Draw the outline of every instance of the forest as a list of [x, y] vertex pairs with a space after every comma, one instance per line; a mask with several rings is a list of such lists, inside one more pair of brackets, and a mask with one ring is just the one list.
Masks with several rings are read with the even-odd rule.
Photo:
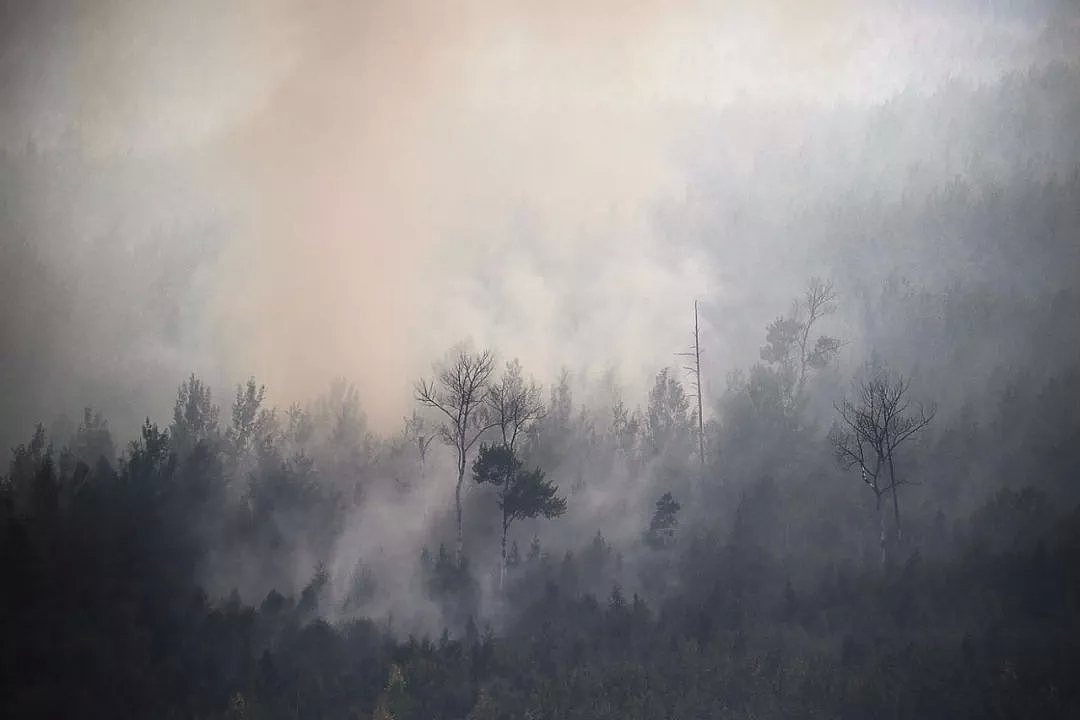
[[[643, 408], [630, 408], [610, 383], [605, 406], [577, 401], [574, 377], [566, 371], [546, 393], [514, 360], [500, 365], [492, 352], [457, 347], [416, 384], [417, 410], [388, 438], [366, 431], [357, 392], [342, 380], [310, 404], [275, 409], [253, 378], [223, 404], [195, 374], [181, 382], [170, 421], [146, 421], [136, 439], [120, 446], [102, 416], [88, 407], [68, 438], [49, 434], [41, 424], [14, 451], [0, 490], [3, 531], [3, 705], [15, 717], [174, 717], [510, 718], [805, 717], [1069, 717], [1080, 707], [1074, 680], [1080, 667], [1080, 507], [1075, 478], [1080, 464], [1080, 363], [1071, 358], [994, 368], [989, 389], [958, 407], [943, 405], [942, 368], [929, 363], [910, 377], [872, 357], [849, 379], [840, 377], [835, 358], [843, 341], [822, 331], [841, 299], [828, 281], [813, 279], [787, 311], [762, 330], [761, 361], [732, 375], [708, 422], [698, 423], [695, 395], [672, 368], [657, 372]], [[939, 297], [909, 292], [898, 300], [949, 364], [967, 353], [968, 333], [1006, 326], [1035, 340], [1079, 311], [1077, 293], [1061, 289], [1051, 300], [994, 299], [960, 283]], [[352, 536], [356, 508], [374, 504], [377, 513], [421, 512], [430, 482], [443, 487], [421, 547], [385, 531], [395, 548]]]
[[1080, 718], [1080, 134], [1080, 17], [1070, 2], [868, 3], [865, 9], [757, 12], [644, 3], [625, 19], [602, 2], [511, 10], [496, 3], [328, 2], [144, 8], [121, 1], [96, 8], [63, 1], [0, 4], [0, 446], [0, 629], [0, 718], [471, 720]]

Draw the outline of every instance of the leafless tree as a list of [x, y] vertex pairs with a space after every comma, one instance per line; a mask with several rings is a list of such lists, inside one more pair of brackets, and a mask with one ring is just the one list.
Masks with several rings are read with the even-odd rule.
[[[511, 504], [506, 503], [506, 494], [510, 488], [515, 487], [511, 474], [515, 464], [515, 447], [517, 440], [531, 430], [534, 424], [544, 417], [546, 411], [540, 386], [531, 380], [525, 382], [520, 363], [517, 359], [506, 363], [505, 371], [499, 380], [488, 388], [485, 403], [491, 421], [500, 431], [503, 446], [511, 461], [489, 462], [486, 469], [487, 482], [492, 482], [500, 487], [500, 507], [504, 507], [503, 518], [502, 559], [499, 570], [499, 590], [504, 587], [506, 567], [506, 546], [507, 532], [514, 515], [506, 513]], [[507, 472], [506, 477], [494, 478], [501, 469]], [[481, 456], [485, 452], [482, 447]]]
[[463, 543], [461, 491], [465, 480], [469, 452], [482, 435], [497, 424], [489, 419], [485, 404], [489, 382], [495, 366], [494, 356], [490, 351], [472, 352], [462, 349], [443, 364], [434, 380], [420, 379], [415, 386], [416, 398], [421, 405], [434, 408], [446, 417], [439, 430], [442, 440], [456, 452], [457, 481], [455, 491], [457, 531], [456, 555], [459, 563], [463, 555]]
[[891, 494], [898, 540], [902, 540], [902, 527], [897, 488], [914, 481], [896, 475], [896, 456], [898, 448], [932, 421], [936, 412], [936, 406], [913, 405], [907, 397], [911, 382], [901, 374], [878, 367], [869, 369], [864, 378], [855, 382], [855, 400], [846, 399], [835, 406], [840, 419], [829, 434], [836, 456], [841, 465], [847, 469], [858, 467], [863, 481], [874, 493], [879, 526], [882, 564], [886, 559], [886, 538], [885, 523], [881, 508], [882, 496]]
[[881, 509], [881, 500], [886, 491], [879, 478], [883, 460], [877, 446], [876, 421], [870, 417], [875, 412], [873, 404], [866, 410], [858, 409], [851, 401], [846, 400], [836, 406], [840, 419], [829, 434], [839, 464], [846, 469], [859, 467], [861, 479], [875, 495], [875, 510], [879, 525], [879, 540], [881, 563], [885, 564], [887, 556], [885, 519]]
[[542, 397], [542, 389], [534, 381], [524, 381], [520, 364], [516, 359], [507, 363], [505, 371], [499, 381], [489, 387], [485, 401], [491, 421], [500, 429], [503, 445], [509, 449], [514, 451], [516, 441], [525, 434], [534, 423], [542, 418], [546, 411]]
[[679, 356], [689, 358], [692, 364], [682, 368], [691, 373], [693, 378], [692, 385], [696, 393], [697, 407], [696, 419], [698, 440], [699, 458], [700, 464], [704, 467], [705, 461], [703, 407], [701, 372], [701, 351], [698, 301], [694, 300], [694, 321], [693, 342], [690, 352], [678, 353]]

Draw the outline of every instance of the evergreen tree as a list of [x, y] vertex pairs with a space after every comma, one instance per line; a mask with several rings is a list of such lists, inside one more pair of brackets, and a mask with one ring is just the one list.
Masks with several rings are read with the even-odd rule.
[[681, 505], [675, 500], [670, 492], [665, 492], [658, 500], [648, 528], [645, 534], [645, 543], [656, 550], [667, 547], [674, 543], [676, 530], [678, 525], [678, 515]]
[[473, 478], [477, 483], [494, 485], [497, 489], [497, 503], [501, 513], [501, 532], [500, 590], [503, 586], [507, 561], [507, 540], [510, 527], [515, 520], [541, 516], [552, 519], [563, 514], [567, 507], [565, 498], [558, 496], [558, 487], [545, 479], [543, 471], [538, 468], [529, 471], [524, 469], [523, 464], [508, 445], [482, 445], [473, 466]]

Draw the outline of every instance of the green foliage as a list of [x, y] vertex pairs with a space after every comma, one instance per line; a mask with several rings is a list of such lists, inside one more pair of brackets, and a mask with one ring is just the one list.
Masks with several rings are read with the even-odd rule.
[[515, 520], [542, 516], [550, 519], [562, 515], [566, 510], [566, 499], [558, 496], [558, 487], [546, 479], [543, 471], [538, 468], [525, 470], [522, 463], [507, 445], [482, 445], [473, 466], [473, 478], [477, 483], [494, 485], [499, 489], [498, 506], [503, 514], [504, 522], [507, 526]]

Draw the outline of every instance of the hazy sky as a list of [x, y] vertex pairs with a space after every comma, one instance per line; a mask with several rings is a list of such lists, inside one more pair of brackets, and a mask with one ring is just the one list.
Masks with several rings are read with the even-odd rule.
[[[612, 365], [634, 382], [666, 363], [686, 344], [691, 300], [700, 296], [716, 307], [791, 296], [796, 286], [760, 290], [771, 268], [756, 279], [725, 274], [723, 258], [754, 258], [753, 241], [726, 246], [725, 233], [679, 242], [659, 216], [696, 194], [702, 166], [731, 183], [753, 175], [768, 147], [829, 147], [808, 118], [837, 109], [856, 113], [905, 91], [928, 94], [952, 79], [978, 86], [1010, 71], [1078, 58], [1080, 25], [1071, 3], [625, 2], [209, 2], [41, 1], [0, 8], [0, 143], [14, 154], [30, 144], [72, 166], [64, 181], [42, 190], [28, 178], [7, 178], [34, 212], [11, 226], [65, 292], [39, 324], [24, 319], [35, 293], [0, 287], [11, 299], [0, 338], [4, 345], [34, 347], [34, 338], [51, 331], [67, 359], [46, 363], [65, 391], [27, 390], [26, 372], [12, 350], [2, 380], [24, 390], [19, 413], [55, 413], [50, 397], [110, 407], [107, 398], [153, 386], [160, 408], [181, 376], [192, 369], [232, 383], [252, 373], [269, 384], [275, 401], [310, 396], [337, 374], [355, 380], [375, 421], [394, 422], [408, 407], [411, 381], [450, 345], [466, 338], [521, 360], [545, 380], [562, 364], [598, 372]], [[768, 199], [771, 188], [740, 187], [741, 194]], [[722, 166], [706, 154], [720, 142], [725, 147]], [[13, 258], [14, 231], [9, 228], [2, 250]], [[114, 409], [145, 404], [112, 400]]]

